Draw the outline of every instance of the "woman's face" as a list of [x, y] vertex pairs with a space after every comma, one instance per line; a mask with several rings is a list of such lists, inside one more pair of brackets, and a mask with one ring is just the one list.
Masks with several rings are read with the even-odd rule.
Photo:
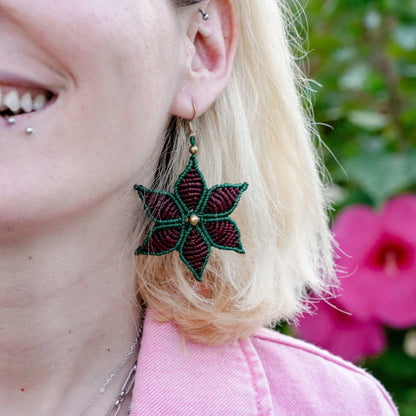
[[[3, 100], [9, 94], [8, 103], [14, 103], [15, 89], [20, 99], [29, 93], [33, 99], [40, 95], [52, 96], [43, 109], [16, 116], [14, 124], [9, 124], [5, 118], [0, 119], [0, 235], [34, 223], [41, 223], [79, 211], [120, 193], [133, 193], [132, 186], [136, 181], [149, 185], [173, 100], [180, 87], [182, 58], [186, 54], [180, 26], [170, 0], [0, 0], [0, 82]], [[31, 135], [24, 133], [29, 126], [35, 130]]]

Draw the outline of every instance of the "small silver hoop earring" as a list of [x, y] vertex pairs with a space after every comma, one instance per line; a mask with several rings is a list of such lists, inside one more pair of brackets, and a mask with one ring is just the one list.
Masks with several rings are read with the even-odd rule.
[[209, 14], [205, 12], [200, 8], [199, 11], [202, 15], [202, 17], [204, 21], [208, 21], [210, 18]]

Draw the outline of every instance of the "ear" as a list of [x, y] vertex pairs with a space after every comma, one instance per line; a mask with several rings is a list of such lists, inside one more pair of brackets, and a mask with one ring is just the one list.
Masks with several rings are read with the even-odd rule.
[[187, 18], [186, 55], [184, 61], [182, 82], [174, 98], [171, 108], [171, 114], [186, 119], [191, 119], [194, 115], [193, 103], [197, 110], [196, 117], [206, 111], [223, 92], [229, 81], [237, 48], [239, 33], [233, 0], [212, 0], [201, 8], [209, 15], [209, 20], [204, 20], [202, 14], [196, 8], [194, 13]]

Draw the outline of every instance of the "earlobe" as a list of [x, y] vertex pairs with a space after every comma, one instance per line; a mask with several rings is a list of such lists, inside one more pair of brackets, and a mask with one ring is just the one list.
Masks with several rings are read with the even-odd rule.
[[[192, 48], [188, 49], [189, 56], [184, 69], [183, 82], [174, 98], [171, 108], [171, 114], [187, 119], [192, 118], [194, 103], [198, 110], [198, 115], [206, 111], [221, 94], [227, 86], [230, 78], [238, 43], [238, 29], [237, 20], [232, 0], [211, 0], [201, 12], [197, 9], [188, 22], [187, 38], [192, 42]], [[197, 23], [195, 26], [195, 18]]]

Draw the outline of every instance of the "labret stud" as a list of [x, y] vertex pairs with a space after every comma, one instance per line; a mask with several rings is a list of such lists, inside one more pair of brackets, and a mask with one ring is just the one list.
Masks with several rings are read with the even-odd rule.
[[[16, 119], [13, 117], [7, 117], [6, 119], [8, 124], [10, 125], [14, 125], [16, 123]], [[30, 126], [25, 129], [25, 133], [28, 135], [30, 135], [34, 133], [34, 128]]]

